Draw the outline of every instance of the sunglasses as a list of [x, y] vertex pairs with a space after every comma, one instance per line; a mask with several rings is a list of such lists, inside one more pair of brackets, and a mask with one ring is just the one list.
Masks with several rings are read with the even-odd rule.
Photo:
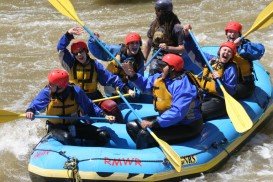
[[84, 51], [82, 48], [81, 50], [75, 53], [74, 51], [73, 55], [76, 56], [82, 54]]

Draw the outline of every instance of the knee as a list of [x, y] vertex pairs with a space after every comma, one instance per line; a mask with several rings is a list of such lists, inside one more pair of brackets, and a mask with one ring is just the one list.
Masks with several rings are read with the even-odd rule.
[[135, 141], [136, 141], [137, 136], [139, 131], [140, 131], [140, 129], [136, 123], [137, 122], [129, 122], [126, 124], [126, 128], [127, 132], [134, 142]]
[[98, 138], [96, 142], [97, 145], [99, 146], [103, 146], [107, 144], [110, 140], [110, 138], [111, 138], [109, 133], [107, 131], [103, 130], [99, 130], [98, 133]]

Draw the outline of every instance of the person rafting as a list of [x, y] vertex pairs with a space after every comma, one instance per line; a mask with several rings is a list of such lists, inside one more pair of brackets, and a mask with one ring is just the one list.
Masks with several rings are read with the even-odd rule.
[[[143, 54], [141, 50], [142, 41], [141, 37], [138, 33], [134, 32], [130, 32], [125, 36], [124, 43], [118, 44], [106, 44], [105, 42], [101, 41], [100, 41], [109, 52], [121, 63], [129, 61], [132, 62], [134, 71], [144, 76], [144, 59], [145, 61]], [[94, 37], [90, 36], [88, 43], [88, 47], [91, 53], [98, 59], [105, 61], [110, 61], [108, 65], [107, 64], [107, 69], [114, 74], [119, 76], [122, 80], [122, 81], [128, 85], [130, 89], [134, 89], [134, 86], [129, 81], [126, 74], [125, 74], [123, 70], [113, 58], [105, 51], [101, 47], [97, 42]], [[108, 95], [114, 95], [116, 94], [115, 90], [113, 90], [112, 86], [111, 88], [107, 87], [106, 86], [104, 90], [107, 96]], [[138, 100], [139, 102], [141, 96], [137, 93], [137, 98], [132, 99], [134, 100]], [[96, 33], [95, 33], [98, 39], [100, 34]]]
[[183, 44], [184, 38], [184, 32], [182, 27], [180, 21], [177, 16], [173, 11], [173, 5], [171, 0], [157, 0], [155, 3], [155, 10], [156, 18], [151, 24], [147, 34], [148, 39], [145, 45], [143, 51], [144, 57], [146, 61], [150, 53], [151, 49], [153, 49], [153, 54], [155, 54], [158, 49], [162, 49], [150, 64], [149, 74], [152, 75], [160, 71], [157, 65], [157, 60], [161, 60], [163, 55], [170, 53], [181, 55], [185, 49]]
[[[129, 88], [118, 76], [113, 74], [106, 69], [105, 69], [103, 65], [89, 56], [88, 51], [87, 45], [84, 40], [78, 39], [74, 39], [74, 35], [79, 35], [83, 33], [83, 27], [73, 27], [66, 32], [61, 38], [58, 43], [57, 48], [62, 67], [67, 70], [70, 74], [70, 82], [79, 85], [86, 93], [89, 98], [93, 100], [98, 99], [103, 97], [102, 93], [98, 89], [98, 83], [103, 86], [111, 86], [115, 88], [119, 88], [123, 93], [129, 93], [130, 95], [134, 95], [134, 91], [129, 89]], [[116, 102], [112, 100], [106, 100], [99, 103], [99, 105], [107, 114], [114, 115], [117, 121], [123, 123], [123, 117], [119, 108]], [[71, 41], [71, 53], [67, 48]]]
[[128, 133], [135, 143], [137, 148], [141, 149], [156, 146], [157, 142], [150, 135], [146, 128], [151, 128], [156, 135], [163, 140], [171, 144], [192, 138], [198, 135], [202, 131], [203, 121], [201, 111], [201, 104], [198, 95], [196, 86], [192, 84], [187, 74], [184, 73], [184, 62], [181, 56], [169, 53], [163, 56], [162, 61], [158, 62], [162, 73], [157, 73], [146, 78], [134, 71], [131, 63], [129, 62], [123, 63], [123, 69], [130, 79], [142, 92], [146, 92], [153, 95], [154, 99], [154, 106], [160, 115], [154, 119], [145, 119], [139, 124], [135, 122], [130, 122], [125, 125]]
[[95, 104], [88, 98], [86, 94], [79, 86], [69, 83], [69, 75], [67, 71], [62, 69], [53, 69], [48, 75], [48, 85], [43, 89], [39, 93], [33, 100], [26, 110], [26, 119], [34, 119], [34, 114], [40, 111], [45, 111], [47, 115], [67, 116], [71, 116], [71, 119], [48, 119], [46, 123], [48, 132], [47, 136], [50, 136], [56, 139], [63, 144], [70, 145], [75, 145], [75, 139], [84, 139], [88, 140], [93, 141], [95, 145], [103, 146], [109, 142], [110, 136], [108, 132], [91, 124], [93, 121], [88, 119], [83, 122], [72, 118], [80, 115], [85, 115], [91, 117], [97, 116], [98, 117], [104, 117], [111, 123], [116, 120], [114, 116], [107, 115]]
[[209, 61], [211, 65], [214, 70], [212, 74], [206, 65], [203, 69], [202, 75], [198, 76], [197, 79], [198, 84], [201, 89], [203, 93], [202, 102], [202, 113], [204, 120], [212, 119], [220, 117], [226, 115], [226, 110], [224, 98], [220, 88], [215, 79], [220, 79], [227, 92], [232, 96], [236, 94], [236, 90], [238, 82], [238, 74], [236, 65], [233, 61], [234, 56], [235, 56], [237, 51], [236, 46], [233, 42], [223, 42], [220, 46], [218, 53], [218, 57], [214, 58]]
[[260, 58], [264, 55], [265, 49], [263, 45], [259, 43], [254, 43], [249, 40], [242, 37], [242, 26], [239, 22], [233, 21], [231, 21], [226, 24], [225, 31], [226, 36], [228, 41], [234, 42], [236, 44], [237, 48], [237, 53], [234, 57], [233, 61], [236, 62], [238, 68], [239, 78], [239, 85], [238, 83], [236, 90], [236, 94], [233, 96], [238, 99], [244, 99], [250, 97], [254, 91], [255, 85], [254, 80], [255, 82], [255, 74], [253, 71], [253, 62], [251, 61], [262, 59]]

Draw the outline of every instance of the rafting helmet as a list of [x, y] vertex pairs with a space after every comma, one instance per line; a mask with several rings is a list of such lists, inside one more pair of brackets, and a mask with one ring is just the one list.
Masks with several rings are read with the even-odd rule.
[[225, 42], [221, 44], [219, 49], [218, 54], [219, 56], [220, 50], [222, 47], [227, 47], [231, 49], [232, 53], [232, 59], [234, 57], [237, 52], [237, 48], [235, 43], [228, 41], [229, 42]]
[[168, 11], [172, 11], [173, 9], [173, 7], [172, 0], [156, 0], [155, 5], [155, 9], [157, 10]]
[[62, 69], [56, 69], [52, 70], [48, 75], [48, 79], [49, 83], [50, 84], [56, 85], [61, 88], [66, 88], [68, 85], [69, 79], [69, 75], [67, 71]]
[[74, 39], [71, 45], [71, 51], [73, 54], [77, 54], [79, 52], [83, 50], [87, 53], [88, 53], [88, 50], [87, 45], [84, 40], [79, 39], [75, 39], [75, 41]]
[[132, 33], [127, 34], [125, 38], [125, 44], [127, 45], [132, 42], [139, 42], [141, 47], [142, 43], [141, 36], [137, 33], [132, 32]]
[[240, 33], [241, 36], [242, 32], [242, 26], [239, 22], [233, 21], [229, 21], [231, 22], [228, 22], [225, 28], [226, 35], [228, 30], [232, 30]]
[[169, 53], [165, 55], [164, 55], [162, 59], [162, 61], [168, 64], [168, 65], [173, 67], [176, 72], [178, 72], [182, 71], [182, 70], [184, 67], [184, 61], [181, 56], [175, 54]]

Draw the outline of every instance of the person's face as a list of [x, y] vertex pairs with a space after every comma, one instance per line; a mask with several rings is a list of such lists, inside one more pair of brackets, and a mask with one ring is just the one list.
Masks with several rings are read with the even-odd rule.
[[51, 93], [59, 93], [63, 91], [64, 89], [65, 88], [61, 88], [54, 84], [49, 83], [48, 86], [49, 90], [50, 88]]
[[86, 58], [87, 58], [86, 52], [82, 49], [78, 52], [74, 53], [73, 54], [78, 61], [83, 64], [84, 63], [86, 62]]
[[240, 36], [239, 32], [232, 30], [227, 30], [226, 36], [227, 36], [228, 41], [234, 42], [239, 36], [240, 38]]
[[140, 42], [136, 41], [132, 42], [131, 41], [128, 45], [129, 55], [131, 54], [132, 55], [136, 55], [138, 52], [140, 48]]
[[162, 72], [162, 76], [160, 76], [164, 79], [168, 77], [169, 76], [169, 72], [170, 68], [168, 64], [162, 61], [163, 62], [160, 62], [159, 66], [158, 64], [161, 74]]
[[232, 50], [228, 47], [222, 47], [220, 50], [219, 56], [220, 58], [220, 62], [225, 63], [226, 63], [232, 59], [233, 55], [233, 54]]

